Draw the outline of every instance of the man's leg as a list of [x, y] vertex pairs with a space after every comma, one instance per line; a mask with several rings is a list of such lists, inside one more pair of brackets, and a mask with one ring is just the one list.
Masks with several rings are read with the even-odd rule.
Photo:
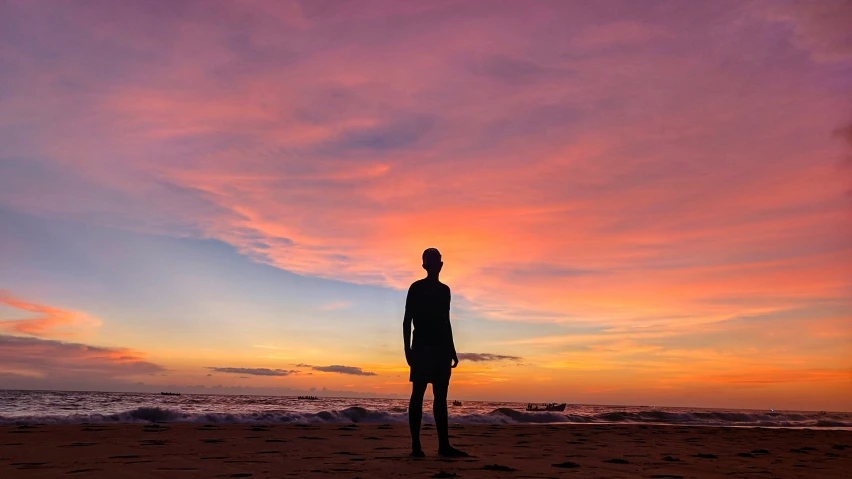
[[448, 410], [447, 406], [448, 384], [443, 384], [437, 383], [432, 386], [434, 399], [433, 404], [433, 411], [439, 442], [439, 450], [449, 447], [448, 430]]
[[439, 455], [457, 457], [466, 457], [468, 454], [452, 447], [449, 442], [448, 431], [448, 412], [447, 405], [448, 383], [433, 384], [433, 394], [434, 396], [433, 409], [439, 441]]
[[414, 382], [412, 385], [412, 392], [409, 405], [409, 423], [412, 441], [412, 450], [411, 455], [417, 457], [424, 457], [420, 441], [420, 432], [422, 416], [423, 397], [427, 387], [427, 383], [423, 382]]

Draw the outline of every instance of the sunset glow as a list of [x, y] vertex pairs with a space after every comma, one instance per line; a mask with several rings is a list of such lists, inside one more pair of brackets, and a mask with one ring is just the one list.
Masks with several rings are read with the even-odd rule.
[[0, 388], [57, 389], [304, 393], [402, 395], [410, 389], [401, 336], [405, 290], [423, 274], [419, 256], [427, 246], [441, 249], [445, 264], [441, 279], [453, 288], [452, 318], [458, 351], [467, 354], [453, 374], [451, 396], [474, 399], [852, 411], [852, 35], [852, 6], [847, 2], [532, 2], [450, 1], [12, 2], [0, 6], [0, 363]]

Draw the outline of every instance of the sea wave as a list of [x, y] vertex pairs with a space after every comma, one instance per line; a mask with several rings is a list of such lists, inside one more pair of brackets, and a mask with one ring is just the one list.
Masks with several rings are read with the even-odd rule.
[[[713, 426], [792, 427], [813, 427], [852, 428], [852, 421], [829, 414], [704, 412], [678, 413], [655, 410], [636, 412], [608, 412], [588, 415], [554, 412], [526, 412], [508, 408], [498, 408], [488, 413], [454, 414], [448, 419], [455, 424], [546, 424], [563, 423], [586, 424], [652, 424]], [[133, 423], [170, 422], [238, 424], [303, 424], [336, 423], [407, 423], [407, 413], [395, 408], [389, 411], [374, 410], [358, 407], [312, 413], [277, 410], [236, 413], [213, 412], [203, 413], [193, 413], [161, 407], [141, 407], [114, 414], [80, 414], [58, 415], [0, 416], [0, 424], [35, 424]], [[424, 422], [434, 422], [432, 416], [426, 412]]]

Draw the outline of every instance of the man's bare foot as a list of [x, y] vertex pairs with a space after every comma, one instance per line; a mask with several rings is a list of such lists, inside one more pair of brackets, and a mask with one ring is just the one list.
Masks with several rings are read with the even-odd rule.
[[419, 458], [424, 458], [425, 454], [422, 450], [422, 449], [417, 448], [419, 449], [413, 449], [409, 456]]
[[471, 457], [468, 453], [457, 449], [451, 446], [447, 446], [439, 448], [438, 455], [445, 457]]

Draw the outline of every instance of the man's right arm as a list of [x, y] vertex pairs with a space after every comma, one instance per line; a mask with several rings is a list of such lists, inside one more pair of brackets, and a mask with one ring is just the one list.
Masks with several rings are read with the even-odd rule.
[[411, 340], [412, 318], [412, 312], [410, 306], [411, 292], [410, 289], [407, 296], [403, 322], [404, 350], [407, 363], [411, 366]]

